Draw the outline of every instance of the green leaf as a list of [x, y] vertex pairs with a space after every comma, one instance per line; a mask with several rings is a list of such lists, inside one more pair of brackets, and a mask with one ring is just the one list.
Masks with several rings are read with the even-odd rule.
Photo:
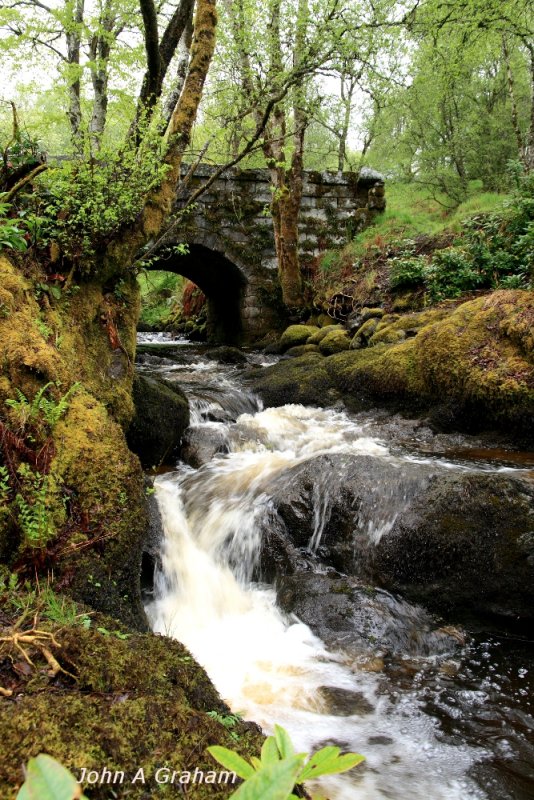
[[263, 744], [261, 752], [261, 759], [262, 765], [268, 765], [276, 762], [280, 760], [280, 754], [274, 736], [269, 736]]
[[275, 725], [275, 732], [274, 734], [277, 746], [280, 753], [283, 758], [287, 758], [293, 756], [295, 751], [287, 731], [279, 725]]
[[230, 800], [286, 800], [291, 793], [302, 762], [302, 755], [297, 755], [268, 766], [263, 767], [237, 789], [231, 796]]
[[349, 770], [353, 768], [365, 760], [364, 756], [354, 753], [350, 753], [339, 756], [339, 748], [335, 747], [325, 747], [315, 753], [299, 774], [298, 779], [299, 782], [316, 778], [323, 775], [332, 774], [337, 774]]
[[249, 778], [255, 774], [254, 768], [238, 754], [231, 750], [220, 746], [212, 746], [207, 749], [214, 759], [227, 769], [233, 771], [240, 777], [244, 779]]
[[26, 780], [17, 795], [16, 800], [84, 800], [81, 786], [70, 772], [51, 756], [45, 754], [41, 754], [29, 760]]

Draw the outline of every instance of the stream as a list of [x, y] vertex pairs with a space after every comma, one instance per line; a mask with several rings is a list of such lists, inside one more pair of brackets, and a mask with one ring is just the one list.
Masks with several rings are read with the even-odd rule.
[[[421, 469], [517, 473], [534, 465], [476, 445], [466, 436], [436, 435], [383, 412], [350, 414], [342, 408], [320, 409], [294, 405], [265, 409], [243, 382], [241, 367], [206, 359], [206, 348], [158, 335], [140, 335], [140, 342], [162, 342], [161, 356], [154, 348], [139, 355], [139, 371], [177, 382], [189, 397], [193, 433], [216, 443], [219, 451], [196, 469], [180, 461], [157, 475], [155, 489], [165, 533], [152, 596], [147, 599], [146, 610], [153, 630], [181, 640], [205, 669], [232, 711], [257, 722], [268, 733], [277, 722], [287, 729], [299, 751], [311, 751], [329, 743], [364, 754], [367, 761], [353, 773], [333, 777], [313, 788], [331, 800], [526, 800], [534, 797], [534, 744], [532, 642], [475, 624], [445, 647], [439, 638], [425, 633], [426, 611], [410, 605], [411, 624], [422, 631], [417, 647], [386, 658], [378, 646], [357, 654], [326, 646], [302, 621], [278, 608], [275, 587], [260, 580], [259, 559], [262, 537], [272, 511], [273, 488], [283, 486], [285, 471], [322, 454], [362, 455], [397, 468], [400, 477]], [[409, 481], [400, 479], [381, 486], [368, 502], [366, 534], [371, 544], [391, 527], [409, 492]], [[328, 485], [337, 479], [335, 474], [317, 475], [309, 551], [317, 552], [328, 513]], [[276, 358], [248, 352], [248, 365], [259, 369]]]

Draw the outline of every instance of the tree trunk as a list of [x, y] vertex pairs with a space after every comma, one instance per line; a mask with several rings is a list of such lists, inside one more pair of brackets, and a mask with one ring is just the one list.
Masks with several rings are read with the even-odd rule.
[[137, 252], [148, 241], [158, 236], [171, 212], [180, 178], [180, 168], [183, 154], [190, 141], [191, 133], [201, 99], [204, 84], [215, 47], [215, 32], [217, 21], [216, 0], [197, 0], [193, 39], [189, 69], [179, 101], [170, 119], [165, 136], [167, 148], [164, 161], [168, 166], [168, 170], [159, 187], [150, 194], [136, 223], [117, 237], [109, 244], [104, 260], [104, 272], [122, 272], [125, 265], [132, 263]]
[[508, 90], [511, 106], [511, 117], [512, 125], [516, 139], [519, 159], [524, 162], [524, 146], [523, 139], [519, 123], [519, 117], [516, 97], [514, 76], [512, 71], [507, 40], [505, 35], [502, 36], [502, 44], [503, 52], [506, 68]]
[[82, 146], [82, 115], [80, 97], [81, 86], [80, 79], [80, 62], [81, 28], [83, 22], [84, 8], [84, 0], [77, 0], [73, 16], [71, 29], [67, 33], [66, 37], [67, 51], [67, 60], [70, 70], [75, 69], [74, 77], [69, 73], [68, 80], [68, 92], [69, 98], [68, 117], [71, 130], [71, 136], [75, 149], [79, 150]]

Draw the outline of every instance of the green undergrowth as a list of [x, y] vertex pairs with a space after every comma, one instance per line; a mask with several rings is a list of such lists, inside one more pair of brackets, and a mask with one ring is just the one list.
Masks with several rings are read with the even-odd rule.
[[416, 186], [396, 185], [387, 187], [388, 208], [385, 213], [376, 217], [373, 223], [340, 251], [330, 251], [323, 256], [314, 281], [314, 307], [342, 321], [357, 307], [378, 305], [393, 311], [416, 309], [448, 299], [466, 296], [470, 293], [501, 288], [514, 289], [530, 289], [534, 275], [533, 253], [534, 182], [531, 176], [520, 178], [514, 191], [508, 194], [475, 193], [464, 203], [453, 210], [447, 210]]
[[138, 277], [138, 282], [141, 292], [141, 312], [139, 321], [141, 325], [156, 329], [161, 329], [172, 323], [179, 313], [181, 306], [181, 295], [185, 282], [183, 277], [174, 273], [154, 270], [141, 273]]

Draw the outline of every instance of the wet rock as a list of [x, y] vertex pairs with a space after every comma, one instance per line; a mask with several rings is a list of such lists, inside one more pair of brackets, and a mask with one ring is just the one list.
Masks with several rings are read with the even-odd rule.
[[227, 436], [223, 427], [217, 423], [189, 427], [184, 435], [180, 452], [181, 459], [191, 466], [196, 469], [209, 462], [216, 454], [228, 452]]
[[526, 622], [534, 619], [534, 488], [532, 484], [501, 474], [468, 474], [437, 476], [399, 517], [393, 527], [377, 544], [373, 556], [372, 573], [381, 585], [441, 611], [464, 610]]
[[363, 716], [373, 712], [374, 708], [363, 693], [338, 687], [327, 686], [319, 687], [319, 695], [325, 702], [328, 713], [337, 716], [350, 716], [354, 715]]
[[372, 588], [355, 579], [333, 573], [319, 574], [309, 572], [284, 577], [277, 584], [278, 602], [284, 611], [295, 614], [305, 623], [330, 647], [342, 650], [355, 657], [373, 651], [382, 654], [396, 654], [426, 656], [453, 652], [459, 645], [458, 637], [439, 627], [439, 623], [425, 610], [395, 597], [384, 590]]
[[386, 460], [368, 456], [354, 456], [347, 454], [329, 454], [316, 457], [285, 471], [270, 489], [273, 514], [285, 527], [286, 539], [295, 546], [311, 552], [325, 564], [345, 573], [367, 575], [369, 554], [375, 540], [392, 525], [396, 517], [427, 484], [433, 469], [427, 465], [407, 464], [397, 465]]
[[210, 350], [209, 350], [204, 354], [207, 359], [217, 361], [228, 364], [243, 364], [247, 362], [246, 356], [239, 348], [228, 346], [221, 346]]
[[127, 432], [128, 447], [137, 454], [145, 468], [159, 465], [172, 456], [179, 446], [182, 436], [189, 423], [189, 406], [186, 396], [176, 384], [139, 375], [134, 377], [133, 394], [135, 414]]
[[339, 393], [333, 388], [331, 379], [327, 373], [324, 366], [325, 360], [323, 356], [317, 353], [308, 353], [297, 358], [286, 359], [262, 370], [259, 374], [252, 374], [251, 386], [255, 393], [259, 394], [266, 406], [280, 406], [289, 403], [295, 403], [320, 406], [335, 402], [339, 397]]

